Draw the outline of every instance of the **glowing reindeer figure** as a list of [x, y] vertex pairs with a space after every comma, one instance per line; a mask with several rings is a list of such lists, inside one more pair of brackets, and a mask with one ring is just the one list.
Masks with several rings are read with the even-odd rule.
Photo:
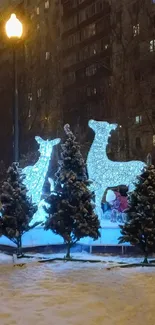
[[[57, 145], [60, 141], [60, 139], [48, 140], [44, 140], [38, 136], [36, 136], [35, 139], [39, 145], [39, 148], [40, 156], [38, 160], [35, 165], [31, 166], [28, 166], [23, 169], [23, 172], [26, 176], [24, 183], [26, 186], [28, 190], [28, 195], [32, 198], [32, 202], [38, 205], [38, 209], [33, 218], [33, 223], [37, 221], [44, 221], [45, 216], [45, 212], [42, 205], [46, 205], [44, 201], [45, 200], [41, 200], [42, 192], [45, 179], [47, 173], [52, 152], [53, 148], [53, 146]], [[52, 179], [51, 181], [51, 188], [52, 186]]]
[[134, 188], [134, 183], [137, 177], [141, 172], [145, 165], [142, 161], [117, 162], [109, 160], [107, 156], [106, 149], [111, 131], [117, 128], [117, 124], [110, 124], [107, 122], [101, 122], [93, 120], [90, 120], [88, 126], [92, 128], [95, 133], [95, 137], [89, 152], [87, 160], [87, 164], [89, 179], [92, 180], [91, 190], [94, 191], [95, 195], [96, 211], [100, 219], [102, 214], [101, 206], [101, 202], [104, 194], [107, 188], [111, 187], [115, 187], [120, 185], [124, 185], [129, 186], [129, 189], [131, 192]]

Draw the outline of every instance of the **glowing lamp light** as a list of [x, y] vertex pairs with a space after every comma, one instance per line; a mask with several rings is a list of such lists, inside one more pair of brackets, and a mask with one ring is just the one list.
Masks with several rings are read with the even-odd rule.
[[9, 20], [7, 22], [5, 27], [6, 33], [9, 39], [10, 38], [21, 38], [21, 37], [23, 33], [23, 28], [22, 24], [16, 16], [15, 14], [11, 14], [11, 16]]

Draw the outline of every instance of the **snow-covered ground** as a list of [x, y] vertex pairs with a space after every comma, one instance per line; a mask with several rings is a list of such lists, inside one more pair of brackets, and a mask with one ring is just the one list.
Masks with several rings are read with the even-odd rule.
[[[118, 268], [110, 270], [107, 270], [108, 261], [121, 261], [120, 257], [115, 258], [110, 256], [103, 257], [84, 254], [74, 254], [75, 257], [80, 257], [107, 260], [107, 264], [101, 263], [97, 263], [93, 264], [89, 263], [58, 262], [41, 264], [29, 263], [24, 267], [13, 266], [11, 257], [1, 254], [0, 255], [0, 325], [31, 325], [35, 324], [40, 325], [79, 325], [83, 324], [96, 325], [155, 325], [155, 310], [154, 306], [155, 298], [155, 268], [142, 268], [122, 269]], [[44, 255], [37, 254], [37, 258]], [[134, 261], [130, 258], [130, 263]], [[127, 258], [125, 262], [129, 261]]]
[[110, 229], [115, 228], [119, 228], [120, 221], [119, 223], [115, 222], [111, 222], [110, 220], [103, 219], [100, 221], [101, 227], [102, 227], [106, 229], [107, 228], [112, 228]]
[[[76, 252], [71, 254], [72, 258], [86, 260], [95, 260], [100, 261], [105, 264], [105, 267], [112, 265], [110, 266], [116, 265], [121, 262], [122, 263], [138, 263], [142, 262], [143, 258], [141, 257], [130, 257], [126, 256], [124, 257], [120, 256], [116, 256], [105, 254], [106, 255], [94, 254], [90, 254], [83, 251], [82, 253]], [[13, 265], [14, 264], [31, 263], [35, 264], [38, 260], [43, 259], [45, 259], [64, 258], [65, 254], [65, 252], [63, 253], [52, 254], [36, 253], [25, 254], [34, 258], [27, 258], [17, 259], [15, 255], [13, 257], [4, 253], [0, 253], [0, 265], [4, 265], [9, 264]]]

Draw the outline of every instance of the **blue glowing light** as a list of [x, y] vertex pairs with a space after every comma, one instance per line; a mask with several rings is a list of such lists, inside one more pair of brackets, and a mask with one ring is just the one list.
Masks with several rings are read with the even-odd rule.
[[[33, 223], [37, 221], [44, 221], [46, 215], [44, 210], [43, 207], [45, 204], [44, 200], [41, 200], [43, 187], [48, 169], [51, 156], [53, 148], [53, 146], [57, 145], [60, 141], [60, 139], [48, 140], [44, 140], [38, 136], [36, 136], [35, 139], [39, 145], [39, 148], [40, 156], [38, 160], [35, 165], [31, 166], [28, 166], [23, 169], [23, 173], [26, 175], [24, 182], [28, 190], [28, 196], [32, 198], [32, 202], [38, 205], [38, 210], [35, 214], [33, 218]], [[53, 185], [52, 180], [50, 181], [51, 189], [52, 191]], [[44, 216], [43, 214], [44, 211]]]
[[33, 219], [30, 224], [31, 225], [32, 225], [36, 222], [43, 222], [43, 224], [46, 218], [47, 214], [45, 211], [44, 207], [48, 208], [49, 206], [49, 204], [44, 201], [46, 200], [42, 199], [39, 203], [38, 205], [38, 209], [35, 214], [34, 213]]
[[126, 185], [131, 192], [134, 188], [134, 183], [137, 176], [141, 174], [141, 172], [145, 165], [142, 161], [117, 162], [109, 160], [107, 156], [106, 149], [110, 135], [111, 131], [117, 128], [117, 124], [109, 124], [108, 122], [100, 121], [90, 120], [88, 126], [92, 128], [95, 134], [95, 137], [88, 154], [87, 163], [89, 178], [92, 182], [91, 186], [91, 190], [94, 191], [95, 195], [96, 211], [100, 219], [102, 214], [101, 205], [102, 199], [105, 192], [107, 188], [114, 187], [121, 185]]

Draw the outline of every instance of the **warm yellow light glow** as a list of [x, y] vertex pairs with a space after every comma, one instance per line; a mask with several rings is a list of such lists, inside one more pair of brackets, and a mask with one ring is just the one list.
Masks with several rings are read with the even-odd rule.
[[9, 20], [7, 22], [5, 27], [6, 33], [9, 39], [10, 38], [21, 38], [21, 37], [23, 33], [23, 28], [22, 24], [17, 18], [15, 14], [11, 14], [11, 16]]

